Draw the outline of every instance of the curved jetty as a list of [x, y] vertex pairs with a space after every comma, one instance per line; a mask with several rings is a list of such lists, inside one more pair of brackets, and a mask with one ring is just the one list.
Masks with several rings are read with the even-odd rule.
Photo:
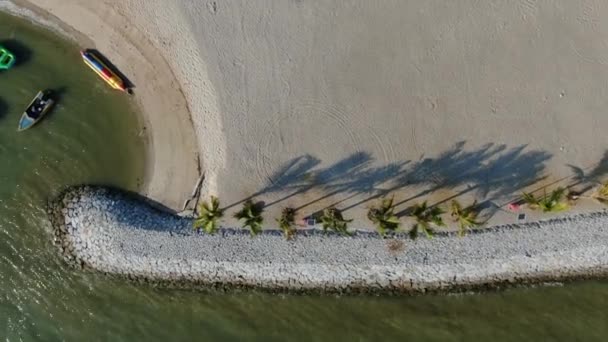
[[509, 284], [540, 282], [603, 276], [608, 268], [608, 216], [604, 213], [587, 214], [527, 224], [495, 227], [460, 238], [447, 234], [431, 239], [408, 240], [404, 236], [386, 240], [373, 233], [356, 232], [350, 237], [323, 234], [317, 231], [301, 231], [293, 241], [286, 241], [278, 231], [266, 231], [253, 239], [248, 232], [237, 229], [222, 229], [216, 236], [193, 231], [190, 219], [164, 213], [137, 196], [110, 189], [91, 187], [70, 188], [49, 205], [49, 214], [53, 224], [55, 241], [70, 264], [132, 279], [188, 286], [204, 286], [251, 287], [282, 291], [377, 292], [409, 292], [446, 291], [493, 287]]

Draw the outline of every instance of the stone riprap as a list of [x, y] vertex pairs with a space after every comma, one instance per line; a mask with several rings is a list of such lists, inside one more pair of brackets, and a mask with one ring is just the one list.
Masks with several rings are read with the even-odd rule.
[[401, 236], [391, 239], [382, 239], [376, 233], [356, 232], [349, 237], [321, 233], [316, 230], [300, 231], [294, 240], [286, 241], [278, 231], [267, 231], [255, 237], [240, 229], [222, 229], [214, 236], [192, 230], [192, 220], [163, 212], [133, 195], [111, 189], [88, 187], [76, 187], [68, 190], [49, 205], [49, 214], [53, 224], [55, 241], [70, 264], [137, 280], [196, 286], [253, 287], [281, 291], [360, 291], [415, 292], [460, 290], [499, 286], [503, 284], [528, 283], [603, 276], [608, 268], [608, 216], [604, 213], [586, 214], [527, 224], [495, 227], [460, 238], [448, 233], [431, 239], [421, 238], [413, 241]]

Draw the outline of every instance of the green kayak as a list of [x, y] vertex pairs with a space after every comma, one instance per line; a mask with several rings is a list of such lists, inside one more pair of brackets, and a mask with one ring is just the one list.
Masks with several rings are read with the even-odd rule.
[[5, 48], [4, 47], [0, 45], [0, 70], [7, 70], [11, 68], [15, 63], [15, 58], [13, 54]]

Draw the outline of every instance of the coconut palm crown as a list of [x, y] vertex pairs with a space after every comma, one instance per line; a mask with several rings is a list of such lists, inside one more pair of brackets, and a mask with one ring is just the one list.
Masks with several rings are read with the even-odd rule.
[[296, 210], [290, 207], [282, 208], [281, 217], [276, 219], [278, 223], [280, 228], [283, 232], [285, 238], [289, 240], [292, 239], [295, 234], [295, 227], [294, 229], [295, 221], [295, 216]]
[[432, 225], [440, 227], [446, 226], [441, 217], [441, 215], [445, 213], [439, 206], [428, 207], [427, 201], [422, 202], [424, 203], [414, 205], [410, 210], [410, 214], [416, 221], [413, 225], [410, 231], [410, 237], [413, 239], [417, 238], [419, 231], [421, 231], [429, 238], [433, 237]]
[[542, 196], [538, 197], [531, 193], [523, 193], [523, 200], [527, 203], [529, 208], [533, 210], [541, 209], [544, 212], [558, 212], [563, 211], [569, 209], [569, 205], [563, 200], [565, 193], [565, 189], [560, 187], [554, 190], [549, 194], [547, 194], [545, 189]]
[[340, 211], [334, 207], [323, 209], [323, 213], [321, 219], [322, 226], [325, 231], [329, 229], [342, 234], [348, 234], [348, 223], [352, 222], [352, 219], [345, 219]]
[[378, 231], [381, 235], [385, 235], [387, 231], [395, 232], [400, 226], [400, 221], [398, 217], [394, 214], [394, 209], [393, 198], [392, 198], [383, 199], [379, 206], [370, 208], [367, 214], [368, 219], [375, 224]]
[[478, 215], [479, 213], [476, 206], [478, 202], [474, 201], [470, 206], [464, 207], [456, 200], [453, 200], [451, 204], [451, 215], [454, 221], [458, 222], [459, 228], [459, 236], [464, 236], [467, 230], [477, 227], [481, 226], [483, 223], [477, 220]]
[[210, 201], [206, 202], [202, 202], [199, 206], [199, 215], [193, 223], [193, 229], [203, 229], [206, 233], [212, 234], [216, 232], [219, 226], [219, 222], [222, 217], [224, 213], [222, 209], [220, 209], [220, 202], [218, 198], [212, 195]]
[[262, 229], [263, 219], [262, 215], [263, 209], [261, 206], [254, 204], [252, 200], [247, 200], [243, 205], [241, 210], [234, 214], [234, 217], [239, 220], [244, 220], [243, 224], [243, 228], [249, 228], [252, 236], [260, 233]]

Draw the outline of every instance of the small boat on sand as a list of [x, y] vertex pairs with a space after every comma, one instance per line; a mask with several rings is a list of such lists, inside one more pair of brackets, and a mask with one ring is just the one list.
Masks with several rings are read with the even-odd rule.
[[100, 57], [96, 55], [95, 51], [91, 50], [82, 50], [80, 53], [86, 65], [87, 65], [94, 71], [109, 85], [113, 88], [119, 90], [124, 91], [128, 90], [123, 79], [114, 71], [110, 68], [102, 61]]
[[7, 70], [9, 69], [15, 64], [16, 60], [15, 56], [8, 50], [2, 46], [0, 44], [0, 70]]
[[52, 96], [52, 92], [48, 90], [44, 91], [40, 91], [28, 106], [20, 119], [18, 127], [18, 131], [22, 131], [27, 129], [31, 127], [41, 120], [45, 114], [46, 115], [53, 105], [54, 101], [51, 96]]

